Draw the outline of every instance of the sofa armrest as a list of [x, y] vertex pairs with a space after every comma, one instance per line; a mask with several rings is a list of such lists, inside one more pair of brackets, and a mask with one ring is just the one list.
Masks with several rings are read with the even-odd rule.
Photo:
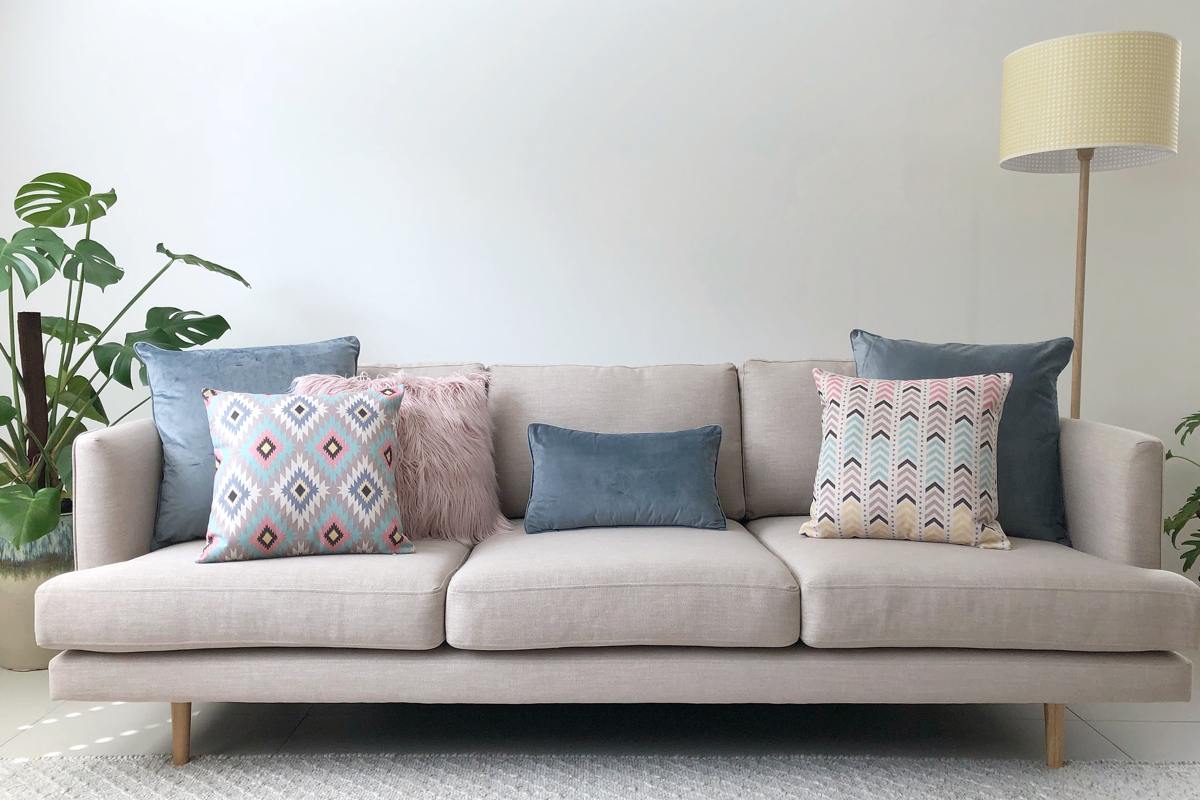
[[73, 445], [73, 517], [76, 569], [83, 569], [123, 561], [149, 552], [154, 527], [162, 464], [161, 443], [153, 420], [134, 421], [82, 434]]
[[1074, 548], [1109, 560], [1149, 568], [1161, 568], [1163, 465], [1163, 443], [1153, 436], [1097, 422], [1063, 418], [1060, 445], [1068, 530]]

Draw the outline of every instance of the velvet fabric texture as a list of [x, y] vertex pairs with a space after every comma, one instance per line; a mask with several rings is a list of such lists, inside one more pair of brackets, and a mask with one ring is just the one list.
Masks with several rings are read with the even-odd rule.
[[360, 342], [354, 336], [308, 344], [249, 348], [170, 351], [144, 342], [134, 345], [136, 356], [145, 364], [153, 405], [153, 416], [163, 446], [163, 469], [151, 549], [205, 537], [213, 491], [214, 455], [202, 393], [205, 388], [252, 393], [284, 393], [297, 376], [318, 371], [352, 376], [356, 370]]
[[397, 418], [400, 458], [397, 473], [397, 496], [407, 535], [414, 539], [443, 539], [475, 544], [495, 532], [508, 530], [511, 526], [500, 511], [493, 455], [492, 425], [487, 403], [487, 378], [476, 373], [443, 377], [422, 377], [407, 375], [402, 371], [390, 376], [348, 378], [326, 375], [305, 375], [294, 382], [293, 391], [313, 394], [404, 387], [405, 399]]
[[725, 530], [727, 524], [716, 489], [716, 466], [722, 431], [715, 425], [677, 432], [608, 434], [579, 431], [534, 422], [527, 429], [533, 465], [532, 484], [524, 522], [526, 533], [595, 527], [630, 526], [670, 526]]
[[1073, 343], [1070, 337], [1025, 344], [976, 345], [951, 343], [937, 344], [891, 339], [857, 329], [851, 333], [851, 343], [858, 376], [865, 378], [902, 379], [925, 379], [1005, 372], [1014, 375], [1000, 424], [997, 449], [998, 519], [1007, 535], [1068, 543], [1059, 448], [1060, 415], [1058, 406], [1057, 379], [1071, 358]]

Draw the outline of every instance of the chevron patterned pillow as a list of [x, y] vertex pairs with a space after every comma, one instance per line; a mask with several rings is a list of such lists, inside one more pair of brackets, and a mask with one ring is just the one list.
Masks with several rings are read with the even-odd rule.
[[822, 438], [810, 520], [801, 525], [801, 534], [817, 538], [874, 538], [953, 543], [991, 549], [1010, 549], [1009, 540], [997, 520], [996, 443], [1003, 406], [1013, 375], [1005, 373], [922, 380], [884, 380], [857, 378], [814, 369], [813, 374], [822, 404]]

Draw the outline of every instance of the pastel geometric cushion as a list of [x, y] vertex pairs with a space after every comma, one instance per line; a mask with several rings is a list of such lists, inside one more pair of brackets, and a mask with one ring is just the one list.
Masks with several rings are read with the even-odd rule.
[[204, 395], [217, 467], [205, 547], [197, 561], [204, 563], [290, 556], [354, 553], [408, 553], [414, 549], [403, 529], [394, 489], [399, 450], [394, 424], [404, 395], [401, 387], [329, 396], [294, 394], [249, 394], [205, 389]]
[[1006, 373], [922, 380], [884, 380], [857, 378], [816, 369], [812, 370], [822, 405], [822, 439], [810, 521], [803, 523], [799, 532], [814, 538], [868, 538], [944, 542], [993, 549], [1009, 549], [1009, 541], [997, 519], [998, 507], [996, 463], [997, 431], [1013, 375]]

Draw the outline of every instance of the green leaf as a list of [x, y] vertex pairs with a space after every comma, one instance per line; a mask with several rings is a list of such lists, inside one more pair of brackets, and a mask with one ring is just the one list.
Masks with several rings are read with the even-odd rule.
[[[103, 374], [132, 389], [132, 364], [136, 357], [132, 346], [139, 342], [146, 342], [171, 350], [182, 350], [214, 341], [230, 329], [228, 322], [220, 315], [204, 315], [195, 311], [185, 311], [171, 307], [153, 307], [146, 314], [146, 329], [127, 334], [123, 343], [108, 342], [97, 345], [93, 352], [98, 367]], [[145, 383], [143, 366], [142, 379]]]
[[1178, 510], [1164, 520], [1164, 531], [1170, 538], [1173, 545], [1178, 547], [1177, 539], [1179, 535], [1191, 521], [1200, 516], [1200, 487], [1197, 487]]
[[240, 274], [233, 270], [191, 254], [176, 254], [166, 248], [163, 244], [159, 243], [156, 248], [157, 252], [190, 265], [201, 267], [205, 269], [231, 278], [241, 283], [248, 288], [252, 287]]
[[17, 415], [12, 399], [6, 396], [0, 396], [0, 426], [4, 426], [13, 421]]
[[1200, 556], [1200, 537], [1192, 537], [1186, 542], [1184, 551], [1180, 556], [1183, 561], [1183, 572], [1190, 571]]
[[47, 173], [37, 177], [19, 189], [14, 202], [14, 208], [18, 217], [32, 224], [58, 228], [82, 224], [102, 218], [116, 201], [117, 197], [114, 190], [93, 194], [91, 185], [78, 177], [64, 173]]
[[90, 239], [83, 239], [77, 243], [62, 267], [64, 276], [74, 280], [79, 280], [81, 275], [84, 282], [98, 286], [101, 290], [121, 280], [125, 271], [116, 265], [114, 257], [102, 244]]
[[179, 350], [208, 343], [218, 338], [230, 329], [228, 322], [221, 315], [204, 315], [197, 311], [185, 311], [171, 307], [154, 307], [147, 312], [145, 332], [153, 335], [145, 340], [166, 348]]
[[100, 399], [94, 388], [83, 375], [74, 375], [60, 388], [58, 376], [45, 376], [47, 396], [53, 398], [57, 396], [57, 403], [72, 410], [84, 418], [107, 424], [108, 420]]
[[100, 329], [95, 326], [81, 322], [74, 323], [70, 320], [61, 317], [49, 316], [41, 316], [42, 334], [66, 343], [72, 340], [77, 343], [94, 339], [101, 333]]
[[1182, 419], [1175, 429], [1175, 433], [1180, 434], [1180, 443], [1185, 445], [1188, 436], [1194, 433], [1200, 426], [1200, 412], [1198, 412], [1187, 416]]
[[[59, 478], [64, 494], [69, 495], [72, 489], [73, 469], [72, 445], [68, 444], [58, 451], [54, 460], [54, 466]], [[75, 436], [69, 437], [73, 440]]]
[[0, 237], [0, 292], [9, 289], [12, 283], [12, 275], [16, 273], [26, 296], [53, 276], [67, 249], [66, 245], [55, 232], [47, 228], [32, 227], [17, 231], [8, 242]]
[[102, 374], [129, 388], [133, 388], [131, 370], [133, 361], [136, 357], [133, 351], [132, 343], [125, 344], [113, 342], [99, 344], [94, 348], [93, 353], [96, 363]]
[[[74, 418], [65, 417], [56, 424], [55, 431], [65, 429], [69, 430], [57, 447], [53, 462], [55, 471], [58, 475], [66, 494], [71, 491], [71, 483], [73, 471], [72, 452], [73, 442], [81, 435], [87, 432], [83, 425], [75, 422]], [[58, 438], [53, 431], [49, 438], [54, 439]]]
[[31, 487], [25, 484], [13, 484], [0, 487], [0, 538], [6, 539], [15, 547], [21, 547], [39, 539], [54, 530], [58, 523], [60, 515], [61, 489], [57, 487], [42, 488], [35, 493]]

